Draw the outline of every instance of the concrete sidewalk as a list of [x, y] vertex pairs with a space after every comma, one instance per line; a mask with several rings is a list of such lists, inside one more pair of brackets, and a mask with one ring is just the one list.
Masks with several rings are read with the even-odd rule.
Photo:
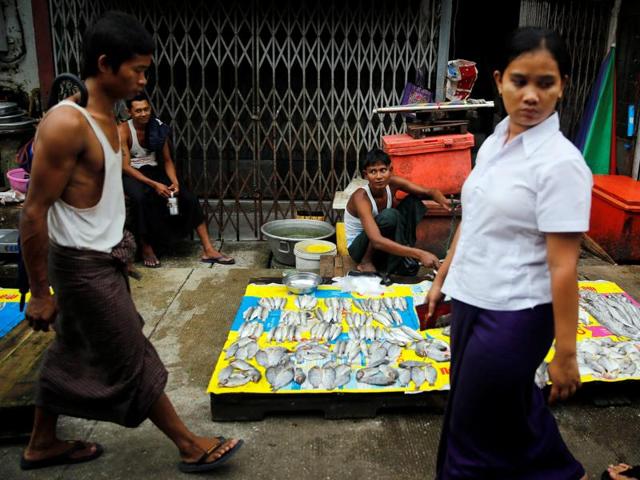
[[[210, 420], [209, 398], [206, 387], [247, 282], [250, 277], [280, 274], [278, 270], [267, 270], [268, 248], [264, 242], [227, 243], [224, 252], [237, 258], [235, 267], [209, 266], [197, 263], [197, 253], [163, 260], [163, 267], [154, 271], [139, 267], [144, 276], [140, 282], [132, 282], [133, 296], [146, 322], [145, 332], [154, 344], [170, 372], [167, 393], [186, 422], [195, 432], [205, 435], [221, 435], [245, 438], [246, 445], [228, 465], [209, 475], [231, 479], [334, 479], [357, 478], [384, 479], [409, 478], [432, 478], [442, 417], [439, 412], [402, 412], [386, 413], [369, 420], [324, 420], [320, 415], [286, 416], [271, 416], [260, 422], [215, 423]], [[0, 479], [162, 479], [190, 478], [176, 469], [178, 455], [171, 443], [148, 421], [136, 429], [126, 429], [115, 425], [62, 417], [60, 423], [60, 437], [99, 441], [105, 448], [105, 454], [98, 460], [81, 465], [52, 468], [34, 472], [20, 472], [18, 463], [23, 444], [0, 445]], [[603, 408], [594, 406], [591, 396], [584, 396], [554, 409], [561, 430], [571, 450], [590, 472], [590, 478], [598, 478], [606, 464], [618, 461], [640, 464], [640, 397], [636, 394], [629, 405]]]

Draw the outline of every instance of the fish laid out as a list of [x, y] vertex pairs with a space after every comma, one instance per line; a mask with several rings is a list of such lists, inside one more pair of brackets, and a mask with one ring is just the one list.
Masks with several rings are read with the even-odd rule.
[[264, 331], [264, 324], [260, 322], [256, 321], [251, 321], [242, 325], [238, 331], [239, 338], [247, 337], [256, 340], [261, 336]]
[[[632, 378], [640, 378], [640, 342], [628, 341], [615, 342], [609, 337], [585, 339], [577, 343], [577, 358], [578, 368], [581, 376], [590, 376], [605, 380], [618, 380]], [[549, 383], [548, 364], [544, 361], [536, 371], [535, 384], [542, 388]]]
[[324, 303], [327, 309], [339, 310], [349, 312], [351, 312], [352, 308], [352, 303], [351, 299], [347, 298], [324, 298]]
[[412, 380], [415, 386], [415, 390], [419, 390], [426, 381], [431, 386], [435, 385], [438, 374], [436, 369], [430, 363], [415, 361], [407, 361], [399, 363], [399, 385], [406, 388]]
[[588, 289], [580, 289], [580, 306], [584, 309], [598, 321], [602, 325], [615, 335], [628, 337], [635, 340], [640, 340], [640, 308], [633, 304], [626, 295], [620, 294], [613, 294], [605, 295], [599, 294]]
[[259, 370], [243, 360], [236, 359], [229, 364], [228, 366], [221, 370], [218, 376], [218, 386], [231, 388], [244, 385], [250, 381], [255, 382], [259, 381], [261, 377]]
[[389, 386], [395, 384], [399, 376], [398, 370], [385, 364], [375, 367], [366, 367], [361, 369], [356, 372], [356, 378], [358, 382], [379, 386]]
[[441, 340], [433, 338], [429, 338], [427, 339], [422, 339], [412, 344], [411, 347], [419, 357], [426, 357], [436, 361], [437, 362], [444, 362], [450, 360], [451, 356], [450, 346], [445, 342]]
[[252, 359], [256, 354], [258, 350], [258, 346], [256, 341], [254, 339], [247, 336], [248, 337], [241, 337], [229, 346], [226, 352], [225, 358], [228, 359], [234, 358], [244, 360]]
[[609, 338], [605, 337], [596, 339], [587, 339], [578, 343], [577, 352], [578, 365], [581, 375], [591, 375], [598, 378], [607, 379], [620, 379], [634, 377], [640, 377], [640, 343], [631, 341], [615, 342]]
[[[218, 373], [218, 384], [223, 387], [232, 388], [259, 381], [264, 376], [274, 392], [296, 384], [308, 389], [337, 390], [355, 380], [360, 384], [408, 387], [412, 381], [417, 390], [425, 383], [434, 384], [438, 372], [427, 361], [443, 361], [450, 358], [449, 346], [443, 341], [423, 337], [420, 333], [404, 324], [402, 314], [408, 307], [406, 299], [399, 297], [387, 297], [360, 299], [342, 298], [317, 298], [309, 294], [295, 297], [295, 310], [286, 309], [287, 299], [282, 297], [261, 297], [255, 306], [249, 307], [242, 312], [243, 321], [237, 330], [238, 338], [226, 348], [224, 359], [230, 363]], [[398, 365], [404, 348], [412, 348], [416, 354], [430, 360], [411, 363], [405, 361]]]
[[307, 376], [308, 381], [314, 389], [333, 390], [347, 384], [351, 379], [352, 372], [350, 365], [341, 364], [337, 364], [334, 362], [328, 362], [321, 366], [315, 366], [309, 369]]
[[309, 295], [301, 295], [295, 298], [295, 306], [301, 310], [311, 310], [315, 309], [318, 303], [317, 298], [313, 296]]

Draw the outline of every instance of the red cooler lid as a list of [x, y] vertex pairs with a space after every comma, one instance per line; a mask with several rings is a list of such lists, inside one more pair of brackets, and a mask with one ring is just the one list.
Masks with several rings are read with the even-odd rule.
[[598, 195], [602, 197], [607, 197], [626, 209], [635, 210], [640, 209], [640, 182], [635, 180], [630, 177], [621, 175], [594, 175], [594, 194]]
[[441, 135], [416, 139], [407, 134], [386, 135], [382, 137], [382, 145], [385, 152], [390, 155], [409, 155], [450, 150], [468, 149], [474, 146], [474, 136], [470, 133], [465, 134], [459, 134]]

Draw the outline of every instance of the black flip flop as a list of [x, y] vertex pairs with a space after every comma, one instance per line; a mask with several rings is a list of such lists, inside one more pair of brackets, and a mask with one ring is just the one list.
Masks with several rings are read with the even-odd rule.
[[230, 257], [226, 257], [225, 255], [221, 255], [217, 257], [205, 258], [201, 258], [201, 262], [209, 264], [215, 264], [217, 263], [223, 265], [230, 265], [235, 264], [235, 259], [234, 259]]
[[83, 457], [73, 457], [73, 454], [79, 451], [87, 448], [90, 444], [82, 441], [75, 441], [69, 449], [56, 456], [39, 460], [27, 460], [22, 455], [20, 462], [20, 466], [22, 470], [30, 470], [62, 465], [75, 464], [87, 462], [98, 458], [104, 451], [103, 447], [99, 444], [95, 443], [96, 449], [94, 453]]
[[212, 462], [207, 463], [206, 460], [208, 456], [224, 445], [225, 441], [224, 441], [206, 451], [196, 462], [181, 462], [177, 465], [179, 470], [184, 473], [196, 473], [207, 472], [215, 469], [230, 459], [240, 448], [244, 442], [243, 440], [239, 440], [237, 444], [233, 448], [226, 452], [223, 456]]
[[[632, 466], [630, 468], [618, 473], [629, 478], [640, 478], [640, 466]], [[604, 471], [601, 476], [601, 480], [611, 480], [611, 476], [609, 474], [608, 470], [604, 470]]]

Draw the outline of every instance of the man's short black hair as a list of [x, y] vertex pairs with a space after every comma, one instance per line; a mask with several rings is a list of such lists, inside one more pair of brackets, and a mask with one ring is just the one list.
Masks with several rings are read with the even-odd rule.
[[391, 166], [391, 160], [387, 153], [377, 147], [367, 153], [365, 160], [360, 169], [364, 172], [368, 167], [381, 163], [387, 166]]
[[145, 29], [139, 21], [132, 16], [119, 11], [109, 11], [86, 29], [83, 42], [82, 78], [88, 78], [98, 74], [98, 60], [101, 55], [105, 55], [107, 64], [117, 73], [123, 62], [131, 59], [136, 55], [151, 55], [154, 49], [153, 38]]
[[131, 109], [132, 103], [132, 102], [143, 101], [147, 101], [150, 105], [150, 100], [145, 92], [141, 92], [134, 97], [130, 99], [126, 99], [125, 101], [127, 109]]

